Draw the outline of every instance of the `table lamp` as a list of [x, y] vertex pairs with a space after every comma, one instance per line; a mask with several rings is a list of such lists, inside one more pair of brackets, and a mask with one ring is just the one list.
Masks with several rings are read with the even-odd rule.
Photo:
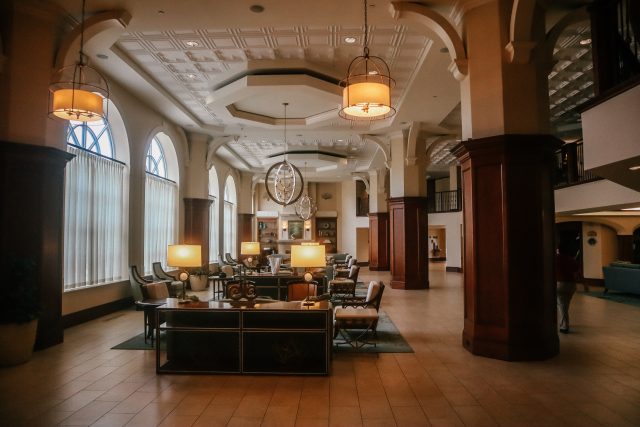
[[[291, 266], [304, 268], [326, 267], [325, 249], [324, 245], [310, 243], [306, 243], [301, 245], [293, 245], [291, 248]], [[308, 300], [309, 296], [309, 284], [312, 280], [313, 276], [311, 272], [307, 271], [304, 275], [304, 279], [307, 283], [307, 301], [303, 302], [303, 305], [308, 306], [315, 304]]]
[[[260, 242], [241, 242], [241, 255], [250, 255], [246, 260], [250, 265], [253, 260], [252, 255], [260, 255], [261, 251], [260, 250]], [[246, 276], [246, 265], [242, 261], [242, 266], [245, 272], [245, 278]]]
[[183, 270], [179, 275], [179, 280], [183, 281], [182, 299], [185, 299], [186, 289], [186, 282], [189, 278], [189, 274], [186, 268], [193, 267], [199, 267], [202, 265], [201, 252], [201, 245], [189, 245], [184, 244], [180, 245], [168, 245], [167, 258], [167, 266], [180, 268]]

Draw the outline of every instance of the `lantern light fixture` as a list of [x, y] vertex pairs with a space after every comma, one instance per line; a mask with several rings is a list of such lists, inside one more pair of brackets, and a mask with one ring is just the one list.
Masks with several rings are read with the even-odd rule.
[[107, 113], [104, 108], [109, 98], [109, 89], [107, 81], [101, 73], [87, 64], [87, 57], [84, 52], [84, 32], [86, 0], [82, 0], [82, 17], [80, 31], [80, 44], [78, 60], [74, 65], [64, 66], [55, 72], [49, 86], [49, 96], [50, 100], [49, 115], [54, 118], [86, 122], [102, 120], [107, 118]]
[[367, 0], [364, 0], [364, 19], [365, 23], [363, 55], [354, 58], [349, 65], [347, 76], [340, 84], [344, 86], [343, 93], [343, 101], [339, 113], [342, 118], [350, 120], [378, 120], [385, 119], [394, 115], [396, 111], [391, 104], [391, 88], [395, 83], [391, 77], [388, 65], [382, 58], [370, 55], [368, 45], [369, 41], [368, 10]]

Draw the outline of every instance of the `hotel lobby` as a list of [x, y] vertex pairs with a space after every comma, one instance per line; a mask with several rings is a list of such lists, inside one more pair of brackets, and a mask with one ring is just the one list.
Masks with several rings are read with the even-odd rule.
[[[632, 0], [505, 0], [367, 1], [167, 2], [132, 0], [7, 0], [0, 5], [0, 139], [3, 271], [9, 272], [0, 327], [34, 319], [35, 350], [26, 363], [0, 368], [0, 419], [3, 425], [322, 426], [518, 426], [523, 425], [640, 426], [640, 289], [634, 280], [640, 261], [640, 123], [639, 6]], [[243, 280], [267, 281], [281, 264], [292, 264], [294, 278], [313, 268], [319, 296], [332, 300], [321, 335], [327, 346], [327, 370], [304, 375], [251, 370], [244, 363], [269, 360], [276, 348], [244, 341], [244, 334], [261, 333], [248, 317], [268, 304], [294, 304], [308, 314], [322, 305], [309, 294], [293, 297], [284, 281], [271, 288], [257, 286], [256, 306]], [[182, 303], [195, 294], [211, 314], [221, 307], [240, 314], [240, 368], [223, 372], [163, 370], [161, 360], [191, 344], [169, 339], [179, 320], [161, 304]], [[334, 275], [346, 253], [358, 261], [345, 274], [353, 278], [353, 295], [368, 298], [383, 289], [356, 349], [337, 345], [341, 323], [337, 314], [349, 300], [335, 297]], [[578, 267], [578, 286], [570, 305], [571, 333], [558, 334], [560, 316], [556, 304], [556, 247], [570, 238]], [[406, 343], [406, 350], [389, 350], [383, 334], [373, 334], [380, 318]], [[324, 262], [305, 263], [293, 255], [306, 246], [321, 248]], [[196, 245], [196, 260], [172, 259], [172, 245]], [[299, 318], [279, 331], [293, 341], [299, 332], [281, 332], [291, 325], [309, 333], [308, 319]], [[146, 282], [158, 282], [165, 293], [151, 303]], [[130, 349], [120, 343], [142, 336], [147, 349]], [[210, 277], [201, 292], [188, 275]], [[359, 86], [373, 83], [375, 100], [352, 101], [372, 95]], [[213, 359], [224, 353], [218, 341], [209, 345]], [[0, 336], [3, 354], [17, 339]]]

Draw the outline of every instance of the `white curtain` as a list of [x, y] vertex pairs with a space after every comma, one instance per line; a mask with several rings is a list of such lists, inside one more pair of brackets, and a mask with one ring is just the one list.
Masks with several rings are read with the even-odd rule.
[[152, 273], [152, 263], [160, 261], [163, 267], [167, 267], [167, 245], [177, 243], [176, 209], [177, 205], [177, 185], [172, 182], [147, 173], [145, 184], [145, 212], [144, 241], [144, 271], [146, 275]]
[[212, 203], [210, 207], [209, 226], [210, 227], [209, 234], [209, 253], [210, 263], [217, 262], [218, 248], [218, 238], [219, 234], [218, 225], [218, 213], [217, 198], [213, 197]]
[[236, 222], [236, 213], [235, 204], [225, 200], [224, 203], [224, 249], [223, 258], [225, 253], [230, 253], [232, 257], [236, 257], [236, 241], [237, 237]]
[[69, 146], [68, 151], [76, 156], [66, 167], [65, 195], [64, 242], [64, 291], [121, 280], [126, 277], [126, 263], [127, 231], [124, 225], [125, 199], [124, 194], [126, 166], [122, 164]]

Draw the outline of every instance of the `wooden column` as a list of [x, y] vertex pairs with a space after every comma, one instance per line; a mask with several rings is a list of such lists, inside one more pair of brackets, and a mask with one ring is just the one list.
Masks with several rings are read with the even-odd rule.
[[247, 241], [253, 241], [252, 228], [254, 214], [247, 214], [239, 213], [238, 216], [238, 256], [240, 256], [240, 242]]
[[369, 213], [369, 269], [372, 271], [389, 271], [389, 212], [379, 212], [377, 213]]
[[197, 244], [201, 245], [201, 265], [208, 265], [209, 261], [210, 212], [210, 207], [213, 200], [194, 198], [184, 198], [185, 210], [184, 233], [184, 242], [187, 244]]
[[[0, 142], [0, 198], [4, 202], [0, 203], [0, 245], [3, 261], [18, 260], [27, 260], [33, 262], [40, 296], [41, 313], [39, 318], [35, 349], [50, 347], [63, 341], [63, 328], [61, 311], [63, 283], [63, 255], [64, 167], [74, 156], [64, 151], [49, 147], [5, 142]], [[22, 286], [22, 283], [5, 283], [4, 286]]]
[[618, 250], [617, 259], [623, 261], [627, 261], [632, 262], [633, 258], [633, 252], [634, 236], [630, 235], [617, 235]]
[[425, 197], [398, 197], [389, 199], [390, 243], [390, 263], [392, 279], [391, 286], [396, 289], [424, 289], [429, 287], [428, 274], [428, 245], [427, 238], [428, 234], [427, 213], [427, 201]]
[[552, 186], [552, 168], [554, 151], [561, 143], [553, 137], [548, 135], [503, 135], [462, 142], [454, 151], [462, 164], [464, 208], [464, 279], [465, 295], [463, 345], [474, 354], [506, 360], [528, 360], [543, 359], [557, 355], [559, 348], [557, 331], [554, 266], [554, 198]]

